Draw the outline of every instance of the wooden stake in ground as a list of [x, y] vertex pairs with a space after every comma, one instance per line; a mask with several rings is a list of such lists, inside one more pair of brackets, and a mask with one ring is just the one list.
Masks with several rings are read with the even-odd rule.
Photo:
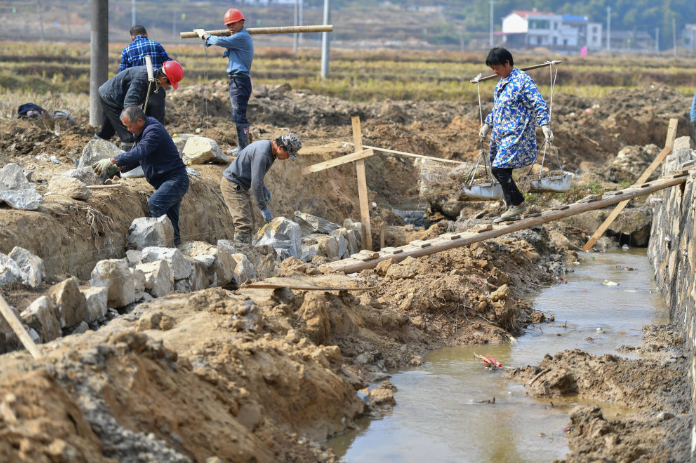
[[[650, 176], [660, 165], [663, 161], [672, 151], [674, 144], [678, 122], [678, 119], [670, 119], [666, 138], [665, 147], [652, 163], [639, 178], [634, 185], [639, 185], [647, 181]], [[630, 201], [626, 200], [618, 204], [612, 212], [589, 239], [582, 249], [586, 252], [590, 250], [627, 205]]]
[[[361, 217], [361, 221], [363, 225], [363, 235], [362, 239], [364, 248], [371, 250], [373, 249], [372, 244], [371, 227], [370, 223], [369, 204], [366, 177], [365, 163], [363, 159], [359, 159], [355, 164], [357, 176], [359, 200]], [[358, 116], [352, 118], [353, 140], [356, 153], [363, 150], [362, 143], [362, 137], [360, 119]]]
[[24, 346], [36, 360], [42, 356], [40, 351], [27, 332], [21, 322], [10, 308], [1, 294], [0, 296], [0, 312], [18, 337]]

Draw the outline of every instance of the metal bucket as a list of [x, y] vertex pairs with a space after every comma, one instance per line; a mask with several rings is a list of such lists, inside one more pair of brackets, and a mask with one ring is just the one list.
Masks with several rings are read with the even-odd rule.
[[503, 191], [501, 185], [496, 182], [490, 182], [476, 185], [472, 185], [469, 187], [464, 187], [460, 190], [458, 200], [461, 201], [491, 201], [498, 200], [503, 198]]
[[533, 193], [554, 192], [560, 193], [561, 192], [566, 192], [570, 190], [572, 180], [574, 175], [568, 172], [563, 172], [563, 175], [543, 178], [531, 181], [529, 192]]

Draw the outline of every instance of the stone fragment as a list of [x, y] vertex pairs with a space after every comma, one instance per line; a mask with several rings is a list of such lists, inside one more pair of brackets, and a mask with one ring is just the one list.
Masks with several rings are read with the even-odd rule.
[[100, 179], [93, 171], [91, 167], [84, 167], [70, 170], [61, 174], [62, 177], [73, 178], [78, 180], [87, 185], [95, 185], [101, 183]]
[[172, 139], [180, 155], [183, 155], [183, 151], [186, 144], [189, 138], [196, 136], [197, 135], [189, 134], [180, 134], [178, 135], [172, 138]]
[[42, 196], [34, 189], [30, 189], [14, 190], [0, 191], [0, 203], [4, 202], [12, 208], [20, 210], [37, 210], [40, 206], [43, 200]]
[[142, 252], [139, 250], [127, 250], [126, 253], [126, 258], [130, 266], [134, 266], [140, 264], [142, 260]]
[[232, 254], [232, 258], [235, 260], [236, 264], [234, 271], [234, 277], [235, 283], [239, 286], [252, 279], [257, 278], [257, 274], [255, 269], [253, 265], [246, 255], [239, 253], [235, 253], [237, 254]]
[[501, 300], [505, 301], [505, 300], [509, 299], [510, 295], [511, 295], [511, 291], [508, 285], [504, 284], [494, 291], [490, 296], [490, 300], [494, 302]]
[[159, 260], [164, 260], [168, 263], [172, 276], [176, 280], [180, 280], [188, 278], [191, 274], [192, 270], [192, 264], [177, 248], [153, 247], [147, 247], [142, 250], [142, 263], [153, 262]]
[[218, 239], [217, 244], [218, 248], [226, 251], [232, 255], [236, 254], [236, 253], [240, 252], [239, 246], [231, 240]]
[[56, 316], [54, 308], [50, 298], [46, 296], [41, 296], [29, 305], [21, 314], [21, 318], [24, 324], [36, 331], [39, 336], [40, 342], [45, 343], [58, 338], [62, 335], [60, 323]]
[[346, 238], [340, 228], [333, 231], [330, 235], [337, 240], [338, 246], [338, 259], [342, 259], [349, 256], [348, 251], [348, 243]]
[[175, 282], [175, 287], [176, 291], [187, 292], [192, 292], [208, 288], [208, 269], [202, 262], [189, 258], [184, 258], [191, 263], [191, 272], [188, 278], [177, 280]]
[[47, 292], [47, 296], [50, 298], [54, 308], [55, 314], [60, 323], [60, 328], [69, 328], [79, 324], [84, 318], [87, 313], [87, 309], [85, 297], [80, 291], [78, 283], [73, 276], [51, 287]]
[[34, 288], [40, 285], [46, 277], [46, 273], [43, 260], [26, 249], [19, 247], [14, 247], [12, 251], [10, 252], [9, 257], [15, 261], [21, 270], [23, 283], [28, 285]]
[[127, 249], [143, 250], [148, 247], [169, 247], [173, 245], [174, 239], [174, 230], [170, 220], [166, 215], [159, 217], [142, 217], [134, 219], [129, 228], [127, 235]]
[[304, 323], [307, 336], [314, 344], [319, 345], [323, 344], [331, 336], [331, 324], [327, 309], [329, 305], [325, 295], [318, 292], [308, 292], [301, 307], [298, 311], [298, 315]]
[[146, 279], [145, 274], [141, 270], [137, 269], [129, 268], [134, 284], [134, 301], [140, 300], [144, 297], [145, 291]]
[[233, 280], [237, 263], [230, 253], [225, 250], [204, 242], [196, 241], [185, 243], [179, 248], [184, 256], [190, 257], [204, 264], [207, 270], [208, 278], [208, 286], [225, 286]]
[[296, 222], [299, 224], [303, 236], [317, 233], [322, 234], [330, 234], [335, 230], [339, 229], [340, 226], [320, 217], [310, 214], [297, 211], [294, 214]]
[[78, 179], [60, 176], [57, 176], [50, 179], [47, 192], [47, 195], [61, 196], [79, 200], [88, 200], [92, 195], [92, 191], [86, 187], [86, 185]]
[[162, 320], [163, 314], [158, 311], [149, 311], [142, 314], [137, 324], [137, 330], [142, 331], [151, 330], [160, 328], [160, 324]]
[[4, 286], [16, 282], [23, 281], [23, 273], [20, 267], [15, 260], [4, 254], [0, 252], [0, 286]]
[[153, 297], [162, 297], [172, 292], [174, 288], [174, 282], [168, 263], [163, 260], [152, 262], [137, 265], [137, 269], [143, 272], [145, 276], [145, 288]]
[[307, 263], [311, 262], [313, 258], [318, 255], [319, 244], [313, 244], [311, 245], [303, 245], [301, 248], [301, 255], [300, 260]]
[[191, 136], [186, 142], [183, 151], [183, 161], [185, 165], [202, 164], [208, 162], [213, 162], [226, 164], [230, 162], [227, 157], [222, 151], [214, 140], [200, 136]]
[[102, 159], [108, 159], [123, 153], [124, 151], [120, 149], [115, 145], [108, 141], [97, 138], [94, 138], [87, 143], [83, 150], [81, 157], [77, 166], [77, 169], [90, 168], [96, 162]]
[[9, 163], [0, 170], [0, 191], [15, 190], [35, 189], [35, 184], [28, 181], [21, 168], [17, 163]]
[[84, 295], [86, 301], [87, 311], [84, 321], [88, 323], [105, 321], [108, 308], [108, 289], [105, 287], [88, 286], [90, 287], [80, 288], [80, 292]]
[[361, 249], [361, 237], [360, 232], [354, 229], [340, 228], [335, 231], [331, 234], [334, 236], [340, 233], [344, 237], [346, 244], [346, 252], [340, 257], [342, 258], [347, 257], [353, 254], [358, 253]]
[[90, 285], [100, 287], [106, 287], [108, 292], [107, 301], [107, 306], [111, 308], [116, 308], [123, 307], [136, 301], [135, 282], [125, 259], [110, 259], [99, 261], [96, 265], [91, 274]]
[[257, 232], [253, 242], [253, 246], [268, 245], [273, 247], [280, 256], [284, 255], [283, 250], [290, 257], [301, 257], [301, 232], [298, 224], [283, 217], [276, 217], [273, 221], [267, 224]]

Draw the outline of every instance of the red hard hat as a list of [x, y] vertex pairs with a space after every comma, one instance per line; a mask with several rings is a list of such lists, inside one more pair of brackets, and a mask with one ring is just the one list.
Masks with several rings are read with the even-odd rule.
[[162, 68], [165, 75], [171, 84], [174, 89], [178, 89], [178, 82], [182, 80], [184, 76], [183, 70], [181, 66], [178, 62], [173, 60], [169, 60], [164, 62]]
[[245, 19], [243, 15], [239, 10], [234, 8], [230, 8], [224, 15], [224, 20], [225, 26], [239, 21], [244, 21]]

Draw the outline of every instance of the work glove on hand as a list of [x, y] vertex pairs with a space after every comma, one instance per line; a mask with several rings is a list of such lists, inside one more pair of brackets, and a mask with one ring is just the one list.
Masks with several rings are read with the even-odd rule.
[[543, 125], [542, 128], [543, 133], [546, 139], [549, 143], [552, 143], [554, 139], [553, 133], [550, 128], [549, 125]]
[[102, 180], [104, 181], [108, 179], [111, 179], [119, 173], [120, 171], [119, 167], [115, 165], [112, 165], [106, 169], [101, 176]]
[[91, 166], [93, 170], [96, 174], [100, 176], [103, 175], [106, 170], [112, 167], [117, 167], [113, 165], [110, 159], [102, 159], [91, 165], [93, 166]]
[[194, 29], [194, 31], [199, 37], [200, 38], [204, 40], [206, 39], [206, 31], [203, 29]]
[[484, 124], [481, 128], [479, 132], [479, 136], [481, 140], [484, 140], [486, 137], [490, 129], [490, 127], [488, 124]]
[[262, 209], [261, 210], [265, 223], [267, 223], [271, 222], [272, 218], [272, 215], [270, 210], [267, 206]]
[[264, 186], [262, 187], [263, 191], [263, 194], [264, 200], [267, 204], [271, 202], [272, 196], [271, 192]]

